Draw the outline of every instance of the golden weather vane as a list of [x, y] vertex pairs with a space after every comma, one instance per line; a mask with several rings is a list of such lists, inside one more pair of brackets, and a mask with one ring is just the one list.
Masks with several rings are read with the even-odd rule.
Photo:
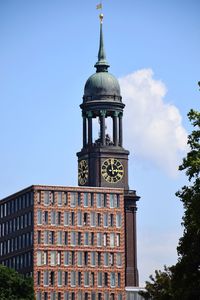
[[96, 9], [101, 10], [101, 12], [99, 16], [101, 24], [103, 21], [103, 17], [102, 8], [103, 10], [102, 0], [100, 3], [96, 5]]
[[102, 0], [100, 3], [96, 5], [96, 9], [101, 9], [102, 11]]

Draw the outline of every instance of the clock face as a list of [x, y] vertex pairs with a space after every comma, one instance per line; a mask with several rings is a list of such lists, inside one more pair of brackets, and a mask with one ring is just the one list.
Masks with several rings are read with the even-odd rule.
[[101, 167], [101, 173], [103, 177], [107, 182], [112, 183], [116, 183], [120, 181], [123, 177], [124, 173], [124, 169], [122, 163], [117, 159], [113, 158], [109, 158], [104, 161]]
[[79, 160], [78, 167], [78, 180], [80, 185], [84, 185], [88, 180], [88, 164], [86, 160], [81, 160], [80, 162]]

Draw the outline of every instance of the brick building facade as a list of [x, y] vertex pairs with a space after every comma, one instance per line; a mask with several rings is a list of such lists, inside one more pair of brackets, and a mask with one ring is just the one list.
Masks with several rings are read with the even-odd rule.
[[0, 226], [0, 248], [1, 254], [0, 263], [15, 269], [25, 275], [33, 275], [36, 299], [66, 300], [71, 299], [114, 299], [120, 300], [124, 299], [125, 287], [125, 246], [124, 199], [124, 193], [122, 189], [61, 187], [49, 186], [33, 186], [2, 200], [0, 206], [1, 217]]

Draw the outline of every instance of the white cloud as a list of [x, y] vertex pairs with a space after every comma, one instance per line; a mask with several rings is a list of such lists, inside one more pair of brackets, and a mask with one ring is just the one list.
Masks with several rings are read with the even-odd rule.
[[126, 105], [124, 117], [124, 130], [125, 140], [129, 150], [138, 157], [145, 159], [154, 163], [158, 166], [164, 169], [171, 175], [175, 175], [182, 158], [184, 155], [187, 148], [187, 133], [181, 123], [182, 119], [179, 111], [177, 107], [169, 103], [163, 102], [167, 91], [164, 83], [153, 78], [153, 71], [150, 69], [142, 69], [128, 75], [119, 79], [122, 93], [123, 101]]

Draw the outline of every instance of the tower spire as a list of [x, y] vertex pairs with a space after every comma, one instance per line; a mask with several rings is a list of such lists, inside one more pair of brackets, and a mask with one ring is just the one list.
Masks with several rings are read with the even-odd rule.
[[100, 20], [100, 40], [99, 44], [98, 59], [97, 63], [95, 64], [96, 70], [97, 68], [96, 72], [107, 72], [107, 70], [109, 66], [108, 61], [107, 63], [106, 56], [104, 47], [103, 32], [103, 16], [102, 12], [99, 16]]

